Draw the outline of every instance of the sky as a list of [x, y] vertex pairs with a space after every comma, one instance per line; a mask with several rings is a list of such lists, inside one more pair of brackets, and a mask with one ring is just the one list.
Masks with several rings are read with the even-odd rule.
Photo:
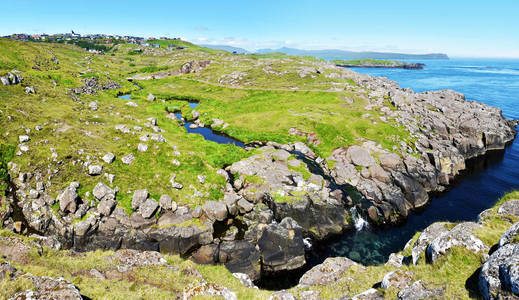
[[16, 33], [60, 33], [74, 31], [81, 34], [99, 33], [153, 37], [165, 36], [182, 38], [198, 44], [215, 44], [236, 46], [250, 50], [285, 47], [304, 49], [338, 49], [358, 51], [374, 51], [416, 53], [445, 53], [454, 57], [508, 57], [519, 58], [519, 0], [448, 0], [423, 1], [417, 0], [336, 0], [299, 1], [285, 0], [197, 1], [151, 0], [127, 1], [111, 0], [54, 0], [50, 1], [32, 0], [2, 1], [0, 12], [0, 36]]

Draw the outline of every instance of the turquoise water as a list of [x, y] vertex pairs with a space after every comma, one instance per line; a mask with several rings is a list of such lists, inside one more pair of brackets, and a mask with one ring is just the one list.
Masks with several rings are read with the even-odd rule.
[[[346, 256], [358, 262], [369, 265], [385, 263], [390, 253], [402, 250], [408, 240], [418, 231], [437, 221], [474, 221], [480, 212], [492, 206], [506, 192], [519, 188], [519, 143], [516, 139], [505, 151], [494, 152], [484, 160], [472, 161], [469, 169], [455, 186], [441, 196], [433, 198], [429, 206], [422, 213], [412, 213], [404, 225], [387, 229], [367, 230], [346, 235], [317, 253], [311, 259], [311, 264], [319, 263], [327, 257]], [[502, 109], [504, 117], [519, 119], [519, 60], [477, 59], [452, 59], [446, 60], [412, 61], [425, 63], [426, 67], [422, 70], [384, 69], [354, 68], [356, 72], [377, 76], [382, 76], [398, 82], [401, 87], [410, 88], [417, 92], [444, 89], [451, 89], [464, 93], [469, 100], [476, 100]]]

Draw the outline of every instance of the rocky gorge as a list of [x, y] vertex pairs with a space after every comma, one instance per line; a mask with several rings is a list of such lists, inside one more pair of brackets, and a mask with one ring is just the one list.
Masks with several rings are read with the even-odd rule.
[[[390, 149], [366, 137], [333, 149], [328, 156], [317, 147], [325, 142], [323, 136], [296, 125], [288, 129], [286, 135], [295, 139], [286, 142], [264, 139], [243, 142], [246, 155], [203, 174], [197, 166], [194, 182], [188, 182], [180, 172], [190, 159], [182, 160], [179, 143], [167, 134], [182, 126], [173, 112], [182, 109], [168, 106], [154, 111], [150, 107], [177, 100], [150, 91], [146, 81], [165, 80], [172, 76], [197, 75], [219, 66], [204, 59], [186, 61], [183, 57], [178, 68], [158, 75], [133, 76], [131, 81], [142, 81], [144, 96], [122, 104], [131, 112], [108, 128], [103, 123], [102, 112], [114, 118], [111, 106], [81, 100], [104, 93], [113, 101], [125, 85], [110, 78], [103, 83], [95, 77], [81, 80], [82, 84], [66, 92], [75, 104], [72, 114], [95, 114], [80, 126], [101, 125], [100, 132], [84, 132], [89, 138], [108, 130], [114, 143], [124, 141], [124, 147], [137, 149], [116, 152], [111, 146], [100, 147], [86, 155], [81, 147], [66, 155], [51, 147], [46, 163], [39, 163], [27, 155], [35, 147], [49, 143], [39, 132], [59, 134], [70, 129], [58, 120], [43, 123], [38, 127], [17, 129], [16, 143], [11, 158], [1, 165], [8, 173], [6, 194], [2, 198], [2, 223], [4, 228], [18, 234], [30, 235], [40, 247], [84, 253], [107, 251], [136, 256], [135, 261], [147, 261], [139, 256], [151, 254], [158, 263], [142, 264], [136, 267], [167, 264], [160, 255], [180, 255], [201, 264], [222, 264], [237, 277], [251, 287], [264, 276], [299, 271], [307, 264], [306, 253], [312, 246], [361, 227], [366, 221], [373, 226], [397, 225], [405, 221], [410, 212], [425, 208], [432, 193], [447, 190], [455, 177], [466, 168], [466, 161], [506, 147], [515, 137], [515, 121], [505, 119], [499, 109], [465, 99], [463, 95], [450, 90], [416, 93], [389, 80], [361, 74], [323, 62], [303, 75], [331, 72], [346, 82], [363, 104], [362, 119], [385, 124], [392, 122], [405, 129], [410, 137], [392, 136], [395, 145]], [[473, 222], [454, 226], [432, 225], [409, 248], [412, 254], [391, 257], [395, 265], [400, 266], [411, 260], [414, 265], [423, 255], [427, 262], [434, 264], [453, 248], [460, 247], [479, 254], [489, 251], [491, 247], [472, 233], [482, 226]], [[277, 292], [272, 299], [291, 299], [296, 296], [305, 299], [319, 299], [319, 292], [307, 287], [333, 285], [349, 270], [366, 268], [346, 258], [327, 259], [304, 274], [294, 291]], [[166, 180], [159, 185], [168, 192], [160, 193], [137, 173], [132, 178], [132, 188], [120, 189], [117, 179], [125, 174], [112, 171], [137, 165], [147, 153], [167, 161], [166, 175], [154, 173], [151, 180]], [[507, 238], [498, 257], [490, 256], [488, 265], [482, 268], [483, 294], [494, 295], [502, 290], [514, 292], [513, 279], [495, 282], [495, 264], [514, 264], [502, 257], [514, 256], [513, 238]], [[425, 297], [441, 297], [443, 290], [428, 288], [419, 281], [401, 283], [402, 278], [413, 278], [407, 271], [393, 270], [381, 283], [382, 288], [398, 287], [399, 298], [406, 299], [417, 293]], [[211, 116], [212, 123], [207, 124], [207, 113], [191, 110], [191, 120], [198, 126], [224, 130], [233, 123]], [[203, 290], [210, 294], [233, 298], [231, 291], [202, 280], [192, 291]], [[4, 256], [13, 260], [13, 243], [27, 249], [39, 246], [14, 238], [5, 239]], [[45, 295], [44, 285], [70, 286], [70, 282], [54, 279], [41, 283], [42, 278], [30, 277], [38, 293]], [[176, 195], [187, 190], [194, 190], [192, 195], [204, 201], [191, 203]], [[137, 118], [135, 111], [145, 107], [157, 115]], [[356, 298], [378, 297], [380, 292], [374, 288]], [[64, 176], [68, 181], [56, 186], [55, 179]], [[158, 156], [167, 151], [173, 152], [165, 159]], [[183, 298], [191, 298], [187, 286]], [[73, 175], [72, 165], [82, 176]], [[220, 182], [223, 188], [219, 190], [215, 182]], [[146, 167], [137, 170], [145, 174]], [[245, 80], [245, 75], [235, 81]]]

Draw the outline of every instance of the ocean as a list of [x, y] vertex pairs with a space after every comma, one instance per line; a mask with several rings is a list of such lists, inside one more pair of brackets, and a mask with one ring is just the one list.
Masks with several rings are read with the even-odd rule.
[[[406, 243], [415, 233], [438, 221], [475, 221], [480, 212], [492, 206], [504, 194], [514, 189], [519, 189], [519, 143], [517, 139], [503, 151], [492, 152], [488, 157], [471, 162], [468, 169], [446, 193], [434, 198], [424, 211], [411, 214], [406, 223], [401, 226], [384, 229], [368, 229], [348, 234], [328, 245], [314, 254], [310, 261], [311, 265], [322, 262], [326, 257], [344, 256], [366, 265], [373, 265], [385, 263], [390, 253], [397, 252], [403, 249]], [[502, 109], [504, 117], [519, 120], [519, 60], [505, 59], [452, 59], [450, 60], [440, 60], [412, 61], [427, 64], [423, 70], [351, 68], [360, 73], [385, 77], [397, 82], [402, 87], [410, 88], [416, 92], [433, 90], [450, 89], [463, 93], [467, 99], [482, 102]]]

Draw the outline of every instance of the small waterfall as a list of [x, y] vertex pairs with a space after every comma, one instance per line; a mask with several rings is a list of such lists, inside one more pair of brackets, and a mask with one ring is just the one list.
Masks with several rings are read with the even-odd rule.
[[352, 218], [354, 222], [355, 229], [358, 231], [360, 231], [364, 229], [368, 229], [369, 228], [369, 224], [362, 216], [357, 210], [356, 206], [353, 206], [350, 211]]

